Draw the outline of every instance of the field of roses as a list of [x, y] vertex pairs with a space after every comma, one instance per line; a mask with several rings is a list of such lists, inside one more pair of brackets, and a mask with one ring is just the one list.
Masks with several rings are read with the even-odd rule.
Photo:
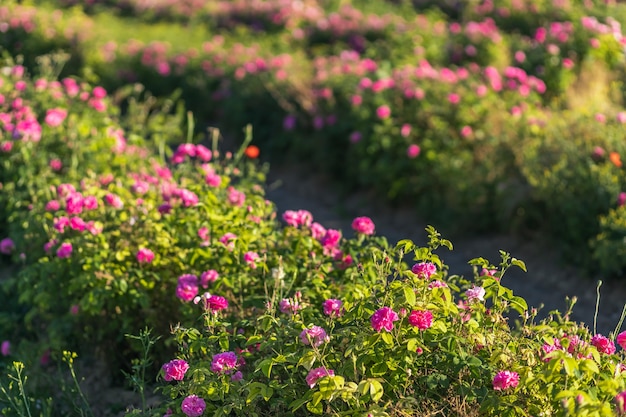
[[[506, 271], [526, 265], [505, 251], [499, 259], [472, 258], [473, 276], [460, 276], [444, 263], [453, 243], [429, 226], [422, 242], [388, 242], [365, 212], [353, 220], [350, 232], [324, 227], [305, 209], [278, 213], [263, 191], [268, 161], [306, 160], [310, 167], [331, 174], [346, 190], [371, 188], [392, 204], [409, 204], [434, 223], [467, 231], [548, 231], [582, 267], [620, 275], [626, 265], [626, 189], [623, 172], [625, 108], [624, 23], [626, 6], [610, 1], [527, 0], [385, 1], [184, 0], [6, 1], [0, 5], [0, 206], [0, 416], [228, 416], [323, 415], [346, 416], [605, 416], [626, 415], [626, 334], [620, 321], [609, 335], [570, 320], [571, 309], [541, 314], [506, 286]], [[97, 408], [81, 380], [92, 369], [85, 363], [104, 367], [113, 384], [137, 391], [134, 402]], [[233, 147], [213, 125], [238, 141]]]

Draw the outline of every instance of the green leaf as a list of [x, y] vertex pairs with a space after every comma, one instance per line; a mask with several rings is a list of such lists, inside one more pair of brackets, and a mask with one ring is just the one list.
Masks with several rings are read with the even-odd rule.
[[229, 342], [228, 337], [220, 337], [219, 342], [220, 348], [221, 346], [222, 351], [228, 351], [229, 349]]
[[405, 299], [407, 304], [411, 307], [415, 306], [416, 301], [416, 297], [415, 292], [411, 287], [405, 286], [404, 285], [403, 290]]
[[319, 392], [315, 392], [311, 401], [306, 404], [306, 407], [311, 413], [319, 415], [323, 413], [323, 408], [321, 402], [323, 395]]
[[512, 258], [511, 263], [511, 265], [517, 266], [525, 272], [527, 272], [527, 270], [526, 266], [524, 262], [518, 259], [514, 258]]
[[308, 391], [302, 398], [299, 398], [295, 400], [289, 404], [289, 409], [290, 407], [292, 411], [295, 411], [301, 407], [306, 403], [311, 400], [312, 394], [311, 396], [312, 391]]
[[573, 375], [576, 370], [578, 369], [578, 365], [577, 361], [573, 358], [570, 357], [566, 357], [562, 359], [563, 363], [563, 366], [568, 376], [569, 375]]
[[372, 376], [380, 376], [385, 375], [388, 369], [387, 365], [385, 362], [381, 362], [375, 364], [371, 367], [370, 372]]
[[303, 366], [305, 369], [310, 370], [313, 366], [316, 360], [316, 358], [315, 351], [311, 350], [309, 350], [300, 358], [297, 364], [297, 366]]
[[594, 374], [598, 374], [600, 371], [597, 364], [594, 360], [588, 359], [584, 359], [580, 362], [579, 366], [582, 372], [591, 372]]
[[249, 346], [254, 345], [263, 341], [265, 339], [260, 335], [254, 335], [250, 337], [249, 337], [246, 343], [246, 346]]
[[271, 358], [263, 360], [258, 367], [267, 378], [270, 378], [271, 372], [272, 367], [274, 362], [273, 362], [272, 358]]
[[274, 389], [268, 386], [264, 386], [264, 387], [262, 390], [262, 395], [265, 401], [270, 401], [268, 400], [272, 397], [274, 390]]
[[399, 241], [396, 245], [396, 249], [403, 248], [403, 252], [406, 253], [410, 252], [414, 246], [414, 244], [411, 240], [407, 239], [404, 239]]
[[393, 341], [393, 337], [390, 333], [384, 332], [381, 335], [382, 340], [388, 345], [391, 346], [393, 346], [394, 342]]
[[267, 388], [268, 387], [264, 384], [259, 382], [252, 382], [248, 387], [248, 395], [246, 398], [246, 403], [249, 404]]
[[375, 380], [370, 380], [369, 392], [371, 397], [374, 402], [378, 402], [382, 397], [384, 393], [384, 390], [381, 383], [379, 381]]
[[528, 306], [527, 303], [525, 299], [519, 296], [514, 296], [509, 299], [511, 306], [514, 309], [522, 315], [528, 310]]
[[419, 342], [418, 339], [414, 338], [407, 340], [407, 350], [412, 352], [416, 352], [417, 347]]
[[368, 391], [369, 393], [370, 380], [362, 380], [358, 385], [357, 389], [360, 395], [365, 395]]

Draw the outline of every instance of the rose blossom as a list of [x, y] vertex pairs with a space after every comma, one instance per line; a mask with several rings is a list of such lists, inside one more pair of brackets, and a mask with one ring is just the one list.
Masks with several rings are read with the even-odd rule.
[[399, 320], [398, 314], [389, 307], [383, 307], [374, 313], [371, 318], [371, 324], [373, 329], [379, 332], [383, 329], [389, 332], [393, 330], [393, 322]]
[[300, 334], [300, 339], [304, 345], [311, 345], [317, 347], [329, 340], [326, 332], [323, 328], [319, 326], [314, 325], [309, 328], [303, 330]]
[[235, 353], [231, 351], [227, 351], [222, 353], [216, 354], [212, 357], [211, 367], [210, 368], [212, 372], [223, 374], [229, 374], [236, 369], [237, 365], [237, 357]]
[[433, 263], [427, 262], [421, 262], [423, 263], [418, 263], [414, 265], [411, 269], [412, 272], [418, 276], [418, 278], [424, 279], [428, 279], [437, 272], [437, 268]]
[[117, 209], [121, 209], [124, 205], [120, 197], [114, 194], [110, 193], [104, 197], [106, 203], [111, 206]]
[[251, 267], [249, 268], [255, 269], [257, 266], [255, 262], [258, 258], [259, 260], [259, 255], [255, 252], [253, 251], [249, 251], [244, 254], [244, 261]]
[[421, 150], [419, 146], [415, 144], [412, 144], [408, 146], [407, 151], [407, 155], [410, 159], [414, 159], [415, 158], [420, 154]]
[[198, 285], [198, 280], [196, 276], [191, 274], [183, 274], [178, 279], [178, 284], [176, 290], [176, 296], [184, 302], [188, 302], [194, 299], [195, 296], [197, 295], [199, 290]]
[[293, 300], [289, 299], [282, 299], [279, 304], [279, 308], [282, 313], [289, 314], [296, 314], [301, 308], [298, 302], [298, 301]]
[[207, 288], [209, 284], [214, 282], [218, 279], [219, 275], [217, 271], [215, 270], [207, 270], [201, 274], [200, 281], [203, 288]]
[[501, 371], [497, 373], [494, 377], [492, 382], [494, 390], [505, 390], [509, 388], [514, 388], [518, 385], [519, 381], [519, 377], [518, 373], [506, 370], [505, 371]]
[[203, 414], [206, 407], [206, 404], [204, 400], [196, 395], [189, 395], [183, 400], [181, 405], [181, 409], [186, 416], [191, 417], [198, 417]]
[[60, 125], [65, 119], [67, 115], [67, 110], [59, 108], [52, 109], [48, 109], [45, 118], [45, 123], [52, 127], [56, 127]]
[[169, 381], [174, 380], [179, 381], [183, 380], [185, 374], [189, 368], [189, 366], [187, 362], [181, 359], [176, 359], [164, 364], [162, 368], [164, 372], [164, 380]]
[[0, 353], [4, 356], [9, 356], [11, 352], [11, 345], [9, 341], [7, 340], [6, 340], [2, 342], [0, 346]]
[[596, 347], [599, 352], [607, 354], [611, 354], [615, 353], [616, 349], [614, 343], [610, 339], [600, 334], [596, 334], [591, 340], [591, 344]]
[[310, 370], [306, 378], [306, 382], [312, 389], [318, 380], [322, 378], [327, 376], [331, 377], [335, 375], [333, 370], [327, 369], [324, 367], [319, 367]]
[[323, 304], [323, 311], [325, 315], [333, 317], [337, 317], [341, 316], [342, 312], [342, 301], [337, 299], [326, 299]]
[[419, 310], [413, 310], [408, 317], [408, 321], [412, 326], [416, 327], [420, 330], [426, 330], [432, 326], [433, 318], [432, 312], [427, 310], [423, 311]]
[[67, 242], [61, 244], [56, 253], [58, 258], [68, 258], [71, 256], [73, 248], [71, 243]]
[[11, 254], [11, 252], [15, 249], [15, 245], [11, 238], [5, 238], [0, 241], [0, 253], [5, 254]]
[[618, 408], [618, 412], [621, 415], [626, 412], [626, 391], [622, 391], [622, 392], [616, 395], [615, 400], [616, 403]]
[[153, 260], [155, 256], [153, 252], [149, 249], [145, 248], [140, 248], [137, 253], [136, 256], [138, 262], [141, 263], [151, 263]]
[[228, 308], [228, 301], [223, 297], [215, 295], [211, 295], [207, 300], [207, 305], [209, 309], [213, 312], [217, 312], [225, 309]]
[[465, 293], [468, 299], [468, 302], [472, 302], [476, 300], [483, 301], [484, 301], [485, 289], [481, 287], [480, 287], [475, 286], [470, 289], [468, 289]]
[[374, 234], [375, 226], [372, 220], [368, 217], [356, 217], [352, 223], [352, 227], [354, 231], [360, 234], [366, 235], [370, 235]]
[[391, 110], [389, 106], [385, 105], [380, 105], [376, 110], [376, 114], [379, 119], [387, 119], [391, 114]]
[[619, 346], [626, 350], [626, 331], [620, 332], [617, 336], [616, 340]]

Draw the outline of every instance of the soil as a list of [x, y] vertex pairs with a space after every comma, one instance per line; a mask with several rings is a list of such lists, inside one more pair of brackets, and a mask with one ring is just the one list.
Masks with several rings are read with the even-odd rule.
[[368, 216], [375, 222], [377, 235], [386, 237], [391, 245], [402, 239], [410, 239], [419, 246], [427, 244], [426, 225], [432, 225], [446, 238], [452, 241], [455, 250], [440, 249], [437, 253], [449, 267], [450, 273], [471, 277], [472, 269], [468, 264], [469, 259], [482, 257], [497, 265], [500, 261], [499, 250], [503, 250], [526, 263], [528, 273], [514, 267], [509, 270], [501, 282], [527, 301], [528, 305], [540, 309], [540, 318], [553, 310], [564, 312], [567, 308], [566, 298], [578, 297], [571, 318], [586, 325], [592, 330], [596, 306], [598, 280], [602, 280], [596, 327], [598, 333], [606, 335], [615, 330], [626, 302], [626, 282], [609, 278], [587, 276], [573, 266], [565, 264], [558, 251], [549, 244], [549, 240], [536, 237], [532, 239], [500, 234], [473, 236], [445, 235], [445, 225], [433, 224], [418, 216], [411, 207], [391, 208], [372, 194], [365, 192], [355, 193], [345, 196], [334, 187], [332, 182], [319, 173], [301, 166], [279, 166], [273, 165], [268, 176], [267, 197], [276, 204], [279, 215], [286, 210], [307, 209], [313, 214], [314, 220], [328, 228], [342, 229], [344, 236], [352, 236], [351, 221], [356, 216]]

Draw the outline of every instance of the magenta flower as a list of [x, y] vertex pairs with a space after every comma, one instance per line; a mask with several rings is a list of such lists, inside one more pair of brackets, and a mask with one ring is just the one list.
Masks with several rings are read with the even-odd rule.
[[124, 205], [120, 197], [114, 194], [110, 193], [104, 197], [105, 202], [109, 205], [117, 209], [121, 209]]
[[136, 254], [136, 258], [139, 263], [151, 263], [153, 260], [155, 256], [153, 252], [149, 249], [145, 248], [140, 248]]
[[326, 369], [325, 367], [319, 367], [310, 370], [306, 378], [306, 383], [312, 388], [314, 387], [318, 380], [326, 376], [331, 377], [335, 375], [333, 370]]
[[400, 131], [402, 137], [407, 137], [410, 135], [411, 131], [411, 125], [407, 124], [403, 124]]
[[194, 206], [198, 204], [199, 200], [198, 196], [193, 192], [189, 190], [185, 189], [179, 189], [178, 191], [178, 195], [181, 199], [184, 207], [189, 207]]
[[51, 200], [46, 204], [45, 209], [47, 211], [52, 211], [52, 212], [56, 211], [60, 209], [60, 203], [56, 200]]
[[85, 196], [83, 200], [83, 207], [87, 210], [94, 210], [98, 208], [98, 201], [96, 197], [94, 196]]
[[509, 388], [514, 388], [518, 385], [519, 381], [519, 374], [511, 371], [505, 370], [506, 371], [501, 371], [497, 373], [494, 377], [492, 382], [494, 390], [505, 390]]
[[211, 295], [207, 300], [207, 304], [209, 309], [214, 313], [228, 308], [228, 301], [223, 297], [215, 295]]
[[617, 407], [618, 413], [621, 415], [626, 412], [626, 391], [622, 391], [622, 392], [616, 395], [615, 400]]
[[85, 230], [86, 229], [86, 225], [85, 221], [81, 218], [75, 216], [70, 219], [69, 224], [71, 228], [71, 229], [76, 230], [81, 232]]
[[11, 238], [5, 238], [0, 241], [0, 253], [5, 254], [11, 254], [15, 248], [15, 245]]
[[418, 310], [413, 310], [408, 317], [408, 321], [412, 326], [416, 327], [420, 330], [425, 330], [431, 327], [433, 320], [433, 315], [431, 311], [425, 310], [426, 311]]
[[283, 219], [289, 226], [296, 227], [302, 226], [305, 227], [310, 227], [313, 219], [312, 215], [309, 211], [305, 210], [296, 210], [298, 211], [290, 210], [286, 210], [283, 214]]
[[374, 234], [375, 230], [375, 226], [372, 220], [368, 217], [358, 217], [353, 220], [352, 225], [353, 230], [357, 233], [365, 235], [370, 235]]
[[481, 287], [477, 286], [475, 286], [470, 289], [468, 289], [465, 293], [468, 299], [468, 302], [479, 301], [484, 301], [485, 289]]
[[303, 344], [308, 346], [309, 345], [317, 347], [326, 342], [329, 341], [329, 337], [328, 337], [326, 332], [323, 328], [319, 326], [314, 325], [309, 328], [303, 330], [300, 334], [300, 338]]
[[407, 155], [410, 159], [414, 159], [415, 158], [420, 154], [421, 150], [419, 146], [415, 144], [412, 144], [408, 146], [407, 151]]
[[179, 381], [183, 380], [185, 374], [189, 368], [189, 366], [187, 362], [181, 359], [175, 359], [165, 364], [161, 367], [164, 373], [164, 380], [169, 381], [174, 380]]
[[626, 350], [626, 331], [620, 332], [617, 336], [616, 340], [618, 344], [621, 348]]
[[67, 110], [59, 108], [56, 108], [47, 110], [45, 119], [45, 123], [52, 127], [56, 127], [60, 125], [65, 119], [67, 115]]
[[191, 417], [198, 417], [203, 414], [206, 407], [206, 404], [204, 400], [196, 395], [189, 395], [183, 400], [181, 405], [181, 409], [186, 416]]
[[203, 246], [205, 246], [205, 242], [207, 245], [210, 238], [209, 229], [205, 226], [199, 229], [197, 233], [200, 238], [203, 242]]
[[231, 251], [234, 249], [235, 245], [235, 239], [237, 239], [237, 235], [236, 235], [232, 233], [225, 233], [219, 240], [227, 249]]
[[341, 231], [333, 229], [327, 229], [325, 235], [321, 238], [320, 243], [325, 247], [336, 247], [339, 243], [342, 236]]
[[391, 332], [393, 328], [393, 322], [398, 321], [399, 317], [397, 313], [393, 311], [390, 307], [383, 307], [374, 313], [371, 318], [371, 323], [372, 327], [375, 331], [379, 332], [383, 329], [389, 332]]
[[61, 160], [54, 158], [56, 159], [52, 159], [49, 163], [50, 168], [55, 171], [59, 171], [61, 170], [63, 165]]
[[376, 110], [376, 114], [379, 119], [385, 119], [389, 118], [391, 114], [391, 110], [389, 106], [385, 105], [380, 105]]
[[178, 279], [178, 283], [176, 291], [176, 296], [184, 302], [188, 302], [194, 299], [194, 298], [198, 293], [199, 290], [198, 285], [198, 280], [196, 276], [191, 274], [183, 274]]
[[243, 205], [245, 201], [246, 197], [245, 193], [242, 192], [237, 190], [233, 187], [232, 186], [228, 188], [228, 200], [231, 205], [236, 206], [243, 206]]
[[236, 371], [231, 377], [231, 381], [236, 382], [240, 381], [243, 379], [243, 375], [241, 371]]
[[206, 174], [205, 179], [206, 184], [212, 187], [218, 187], [221, 185], [222, 179], [220, 175], [215, 173], [216, 172], [211, 172]]
[[301, 307], [297, 301], [290, 299], [282, 299], [279, 304], [279, 308], [282, 313], [289, 314], [296, 314], [301, 308]]
[[319, 241], [324, 237], [326, 233], [326, 229], [320, 224], [314, 221], [311, 225], [311, 233], [313, 238]]
[[421, 263], [417, 263], [412, 266], [411, 271], [418, 276], [418, 278], [424, 279], [428, 279], [437, 272], [436, 265], [430, 262], [423, 262]]
[[7, 340], [6, 340], [2, 342], [0, 346], [0, 353], [4, 356], [9, 356], [11, 353], [11, 345], [9, 341]]
[[257, 265], [255, 261], [259, 259], [259, 255], [255, 252], [253, 251], [249, 251], [244, 254], [244, 261], [251, 267], [249, 268], [255, 269]]
[[591, 340], [591, 344], [596, 347], [599, 352], [607, 354], [612, 354], [616, 352], [616, 348], [613, 342], [609, 339], [603, 335], [597, 334]]
[[222, 353], [216, 354], [212, 357], [211, 368], [210, 366], [211, 371], [216, 373], [223, 374], [229, 374], [237, 368], [237, 357], [235, 353], [231, 351], [227, 351]]
[[430, 282], [428, 286], [429, 289], [437, 288], [441, 288], [448, 287], [448, 285], [444, 282], [439, 280], [435, 280], [435, 281]]
[[323, 311], [325, 315], [332, 317], [337, 317], [341, 316], [342, 312], [342, 301], [337, 299], [326, 299], [323, 304]]
[[200, 281], [203, 288], [207, 288], [209, 284], [214, 282], [218, 279], [219, 275], [217, 271], [215, 270], [207, 270], [201, 274]]
[[84, 199], [81, 193], [73, 192], [66, 197], [66, 210], [68, 214], [81, 214], [84, 206]]
[[71, 243], [67, 242], [61, 244], [56, 253], [58, 258], [68, 258], [71, 256], [73, 248]]

